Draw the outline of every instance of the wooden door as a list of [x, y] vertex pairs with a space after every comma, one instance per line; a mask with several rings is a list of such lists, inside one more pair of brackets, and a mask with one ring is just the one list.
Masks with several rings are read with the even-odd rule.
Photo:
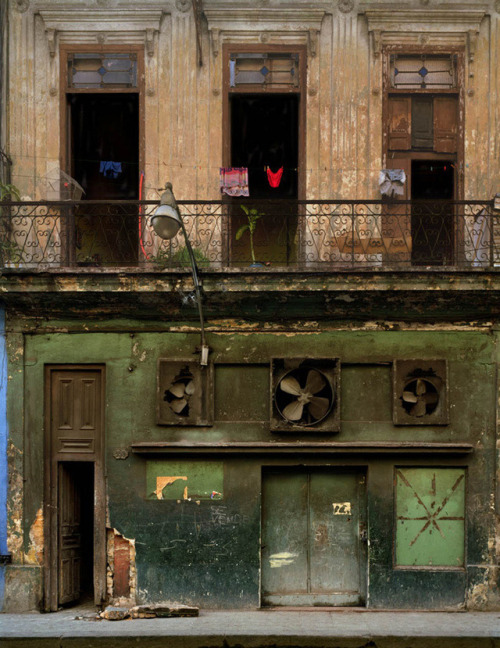
[[363, 472], [320, 470], [303, 471], [277, 470], [266, 473], [263, 482], [262, 525], [262, 602], [269, 605], [312, 606], [355, 606], [364, 604], [366, 593], [366, 524], [365, 477]]
[[80, 595], [80, 579], [82, 564], [82, 538], [81, 501], [82, 493], [74, 473], [66, 463], [60, 463], [58, 485], [59, 503], [58, 512], [59, 516], [58, 531], [59, 548], [58, 563], [58, 594], [59, 604], [64, 604], [79, 600]]
[[104, 368], [95, 366], [63, 366], [46, 367], [46, 468], [44, 524], [46, 543], [45, 610], [57, 610], [60, 605], [78, 600], [82, 592], [87, 597], [92, 597], [97, 605], [103, 604], [106, 596], [105, 511], [105, 493], [103, 467], [104, 386]]
[[92, 455], [99, 453], [102, 430], [101, 401], [101, 372], [97, 370], [74, 370], [63, 369], [52, 372], [51, 407], [51, 423], [52, 449], [55, 454], [59, 454], [62, 458], [79, 459], [84, 455]]

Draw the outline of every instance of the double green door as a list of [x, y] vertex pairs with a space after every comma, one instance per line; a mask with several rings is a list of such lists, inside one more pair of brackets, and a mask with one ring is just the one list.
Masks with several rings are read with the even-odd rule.
[[263, 476], [262, 533], [262, 605], [315, 606], [364, 606], [366, 595], [366, 508], [364, 472], [330, 469], [295, 470], [268, 470]]

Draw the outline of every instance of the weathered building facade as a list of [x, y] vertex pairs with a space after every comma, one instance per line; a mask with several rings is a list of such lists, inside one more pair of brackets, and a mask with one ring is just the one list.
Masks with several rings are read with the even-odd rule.
[[[253, 608], [267, 606], [349, 606], [409, 609], [495, 609], [499, 607], [499, 400], [500, 232], [493, 196], [500, 191], [500, 3], [492, 1], [227, 0], [87, 0], [8, 0], [2, 66], [2, 148], [6, 162], [2, 184], [18, 187], [22, 201], [6, 190], [1, 208], [1, 297], [5, 313], [5, 339], [6, 425], [0, 419], [0, 437], [8, 438], [7, 518], [0, 515], [4, 610], [53, 609], [90, 597], [98, 604], [119, 599], [180, 602], [215, 608]], [[182, 235], [166, 243], [151, 224], [165, 181], [172, 181], [202, 282], [204, 323], [192, 302], [193, 276]], [[241, 196], [221, 195], [222, 169], [242, 172]], [[210, 350], [206, 364], [201, 356], [200, 328]], [[389, 182], [389, 197], [380, 197], [383, 180]]]

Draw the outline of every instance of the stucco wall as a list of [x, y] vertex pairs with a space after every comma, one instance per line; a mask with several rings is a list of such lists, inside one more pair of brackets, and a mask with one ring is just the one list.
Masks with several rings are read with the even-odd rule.
[[[342, 3], [343, 11], [334, 3], [320, 1], [306, 4], [325, 11], [316, 47], [311, 50], [307, 20], [295, 29], [286, 20], [287, 2], [272, 3], [283, 8], [284, 19], [265, 28], [255, 22], [259, 12], [251, 15], [247, 24], [221, 33], [221, 43], [309, 43], [306, 98], [307, 104], [306, 159], [300, 161], [306, 171], [307, 198], [378, 198], [377, 179], [382, 163], [382, 57], [378, 56], [365, 11], [387, 7], [383, 2]], [[218, 197], [218, 170], [222, 163], [223, 126], [222, 50], [214, 55], [213, 37], [214, 25], [201, 19], [202, 67], [197, 65], [195, 20], [187, 4], [171, 2], [159, 4], [153, 1], [141, 3], [141, 10], [156, 10], [154, 35], [145, 55], [145, 185], [151, 189], [161, 187], [167, 178], [173, 182], [179, 199], [209, 199]], [[9, 86], [7, 150], [14, 160], [14, 179], [26, 196], [40, 197], [40, 178], [60, 162], [60, 75], [59, 44], [105, 43], [118, 45], [147, 42], [144, 27], [121, 14], [132, 5], [126, 0], [110, 4], [98, 3], [95, 10], [106, 11], [107, 22], [98, 20], [79, 28], [75, 17], [83, 11], [87, 19], [92, 10], [66, 2], [59, 21], [51, 22], [44, 11], [49, 7], [55, 11], [58, 4], [34, 0], [24, 3], [10, 2]], [[465, 198], [488, 199], [498, 188], [500, 134], [498, 96], [500, 87], [499, 58], [500, 15], [498, 3], [462, 2], [460, 11], [482, 10], [478, 35], [468, 36], [468, 26], [449, 16], [431, 15], [432, 6], [414, 0], [405, 10], [429, 11], [429, 23], [422, 30], [409, 19], [410, 33], [399, 25], [396, 11], [393, 25], [387, 19], [381, 42], [401, 42], [427, 46], [449, 44], [462, 46], [466, 49], [465, 92]], [[51, 24], [56, 24], [51, 53], [49, 46]], [[203, 4], [208, 10], [218, 3], [209, 1]], [[241, 2], [234, 6], [240, 10], [246, 4]], [[247, 10], [258, 11], [251, 2]]]

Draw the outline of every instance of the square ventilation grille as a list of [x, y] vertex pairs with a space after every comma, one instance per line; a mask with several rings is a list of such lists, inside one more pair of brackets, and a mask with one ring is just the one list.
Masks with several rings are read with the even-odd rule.
[[395, 360], [393, 366], [393, 422], [397, 425], [445, 425], [449, 423], [448, 400], [447, 367], [447, 360]]
[[330, 359], [323, 358], [315, 359], [293, 358], [289, 359], [275, 358], [271, 360], [271, 413], [270, 430], [275, 431], [317, 433], [340, 431], [340, 406], [339, 402], [340, 370], [340, 362], [338, 358]]
[[203, 367], [197, 362], [192, 360], [166, 359], [160, 359], [158, 365], [157, 410], [157, 421], [158, 425], [183, 426], [209, 426], [213, 424], [214, 411], [213, 402], [213, 364]]

